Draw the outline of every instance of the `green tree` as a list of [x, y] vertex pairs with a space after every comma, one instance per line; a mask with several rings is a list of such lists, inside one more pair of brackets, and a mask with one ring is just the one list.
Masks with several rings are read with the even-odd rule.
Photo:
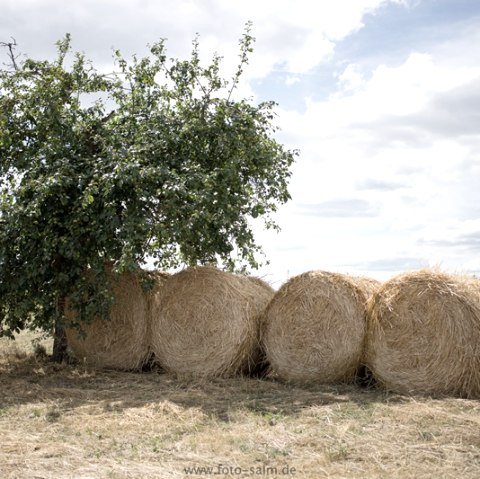
[[88, 321], [98, 314], [107, 318], [112, 302], [104, 265], [110, 262], [116, 271], [137, 270], [149, 257], [153, 257], [158, 268], [214, 262], [228, 269], [257, 265], [257, 255], [262, 251], [255, 241], [251, 225], [251, 218], [263, 218], [267, 228], [277, 228], [270, 215], [289, 198], [287, 187], [295, 151], [288, 151], [274, 139], [274, 102], [256, 104], [246, 99], [234, 99], [235, 91], [252, 48], [253, 40], [249, 24], [240, 41], [240, 59], [237, 73], [228, 81], [219, 76], [221, 57], [215, 56], [208, 66], [202, 67], [199, 57], [198, 39], [194, 39], [192, 54], [188, 60], [168, 59], [164, 40], [152, 45], [148, 56], [127, 61], [118, 51], [114, 53], [116, 72], [107, 75], [99, 73], [81, 53], [72, 54], [69, 35], [57, 43], [57, 58], [53, 61], [27, 60], [12, 62], [12, 68], [0, 71], [0, 335], [10, 335], [25, 328], [60, 329], [64, 323], [65, 298], [69, 297], [78, 313], [77, 321]]

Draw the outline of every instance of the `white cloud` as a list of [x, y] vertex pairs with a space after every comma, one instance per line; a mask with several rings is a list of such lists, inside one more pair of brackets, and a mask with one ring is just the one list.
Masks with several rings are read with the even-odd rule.
[[364, 77], [358, 65], [354, 64], [349, 64], [345, 69], [338, 77], [338, 84], [343, 90], [348, 91], [352, 91], [357, 90], [364, 85], [365, 81]]
[[[295, 167], [291, 187], [293, 202], [278, 218], [284, 230], [277, 240], [269, 239], [268, 255], [275, 258], [276, 269], [271, 273], [274, 278], [285, 278], [294, 257], [295, 272], [318, 268], [364, 273], [384, 279], [405, 267], [436, 265], [455, 270], [470, 271], [479, 265], [471, 258], [480, 253], [480, 193], [477, 186], [480, 173], [480, 128], [476, 113], [479, 103], [480, 68], [476, 65], [452, 65], [448, 56], [438, 56], [437, 52], [421, 53], [412, 52], [401, 64], [394, 66], [379, 65], [369, 75], [356, 64], [349, 64], [339, 78], [338, 91], [323, 101], [306, 100], [306, 112], [282, 111], [280, 116], [285, 140], [302, 151], [302, 156]], [[289, 244], [298, 247], [294, 251], [282, 254]], [[452, 134], [452, 125], [459, 131], [467, 134]]]
[[286, 77], [285, 83], [287, 86], [291, 86], [301, 81], [301, 78], [297, 76], [290, 75]]
[[307, 73], [314, 67], [319, 64], [323, 60], [333, 53], [335, 47], [335, 43], [328, 39], [322, 31], [312, 31], [304, 36], [302, 45], [297, 54], [292, 56], [287, 62], [287, 70], [297, 73]]
[[12, 35], [16, 37], [27, 53], [32, 54], [51, 51], [51, 45], [67, 31], [73, 34], [75, 45], [85, 50], [88, 55], [108, 61], [111, 45], [130, 53], [143, 51], [145, 45], [163, 37], [168, 37], [172, 55], [185, 55], [190, 50], [190, 42], [196, 31], [202, 35], [202, 47], [209, 56], [215, 51], [224, 55], [229, 66], [237, 61], [237, 41], [246, 22], [251, 20], [254, 24], [253, 34], [258, 40], [249, 75], [260, 78], [266, 76], [275, 65], [285, 65], [294, 73], [306, 72], [330, 55], [336, 42], [362, 27], [363, 15], [392, 0], [340, 0], [321, 2], [298, 0], [293, 7], [290, 0], [264, 0], [260, 2], [252, 0], [206, 0], [202, 2], [189, 0], [165, 0], [161, 2], [150, 0], [85, 0], [81, 2], [63, 2], [59, 0], [3, 0], [2, 5], [2, 18], [0, 22], [0, 33], [8, 38]]
[[341, 0], [318, 2], [299, 0], [294, 4], [287, 0], [264, 0], [260, 2], [252, 0], [196, 0], [87, 0], [72, 2], [56, 0], [3, 0], [0, 21], [0, 38], [16, 37], [22, 52], [38, 57], [53, 56], [55, 42], [67, 32], [72, 34], [74, 49], [83, 51], [103, 70], [111, 69], [111, 47], [119, 48], [126, 57], [134, 53], [147, 54], [146, 45], [167, 37], [168, 55], [174, 57], [189, 56], [192, 40], [196, 33], [200, 34], [201, 57], [208, 61], [216, 51], [223, 57], [222, 72], [225, 78], [232, 78], [238, 64], [238, 42], [247, 21], [253, 21], [252, 34], [257, 40], [237, 93], [238, 97], [256, 97], [248, 81], [266, 77], [275, 69], [281, 68], [290, 72], [292, 78], [309, 71], [332, 54], [336, 43], [362, 27], [362, 19], [365, 14], [393, 0]]

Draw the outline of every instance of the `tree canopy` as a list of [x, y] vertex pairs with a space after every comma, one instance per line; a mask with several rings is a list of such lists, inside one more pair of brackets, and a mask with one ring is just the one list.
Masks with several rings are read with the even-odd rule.
[[114, 53], [115, 71], [107, 74], [99, 71], [80, 53], [72, 53], [70, 35], [57, 43], [57, 55], [54, 61], [29, 59], [13, 61], [11, 68], [0, 71], [0, 335], [8, 335], [27, 327], [49, 329], [64, 318], [64, 299], [69, 296], [81, 320], [89, 320], [99, 314], [107, 315], [112, 300], [106, 280], [104, 264], [111, 263], [117, 271], [135, 270], [151, 257], [159, 269], [214, 262], [226, 268], [258, 266], [257, 254], [261, 251], [254, 238], [250, 220], [262, 217], [267, 228], [277, 228], [271, 216], [281, 204], [289, 200], [288, 181], [296, 152], [285, 149], [275, 138], [274, 102], [255, 103], [249, 99], [235, 99], [235, 90], [252, 51], [253, 40], [248, 26], [241, 39], [238, 71], [227, 81], [220, 74], [221, 57], [216, 55], [206, 67], [200, 61], [198, 39], [194, 40], [189, 60], [168, 59], [164, 39], [151, 46], [148, 56], [126, 60], [118, 50]]

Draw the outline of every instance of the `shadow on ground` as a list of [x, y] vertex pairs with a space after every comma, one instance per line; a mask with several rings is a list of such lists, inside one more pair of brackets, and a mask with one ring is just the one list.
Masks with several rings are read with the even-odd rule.
[[106, 409], [112, 406], [116, 410], [141, 407], [154, 403], [169, 401], [185, 408], [198, 408], [210, 416], [222, 421], [229, 421], [232, 414], [238, 409], [254, 411], [258, 414], [280, 414], [284, 416], [296, 416], [307, 408], [350, 402], [366, 407], [375, 402], [388, 403], [410, 401], [402, 396], [390, 395], [374, 388], [363, 388], [353, 385], [326, 385], [296, 386], [265, 379], [258, 379], [243, 377], [197, 381], [183, 380], [155, 371], [139, 373], [108, 371], [96, 371], [86, 367], [63, 364], [59, 365], [32, 357], [28, 357], [0, 366], [0, 403], [3, 407], [54, 402], [59, 409], [71, 410], [93, 402], [104, 403]]

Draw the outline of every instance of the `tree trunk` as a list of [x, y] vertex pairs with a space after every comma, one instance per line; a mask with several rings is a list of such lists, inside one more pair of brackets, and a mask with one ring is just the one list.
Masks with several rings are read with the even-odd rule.
[[[57, 319], [55, 326], [54, 333], [54, 338], [52, 360], [57, 363], [61, 363], [67, 359], [67, 341], [65, 329], [62, 323], [62, 321]], [[65, 311], [65, 300], [64, 298], [58, 301], [58, 308], [61, 315], [59, 317], [63, 319]]]

